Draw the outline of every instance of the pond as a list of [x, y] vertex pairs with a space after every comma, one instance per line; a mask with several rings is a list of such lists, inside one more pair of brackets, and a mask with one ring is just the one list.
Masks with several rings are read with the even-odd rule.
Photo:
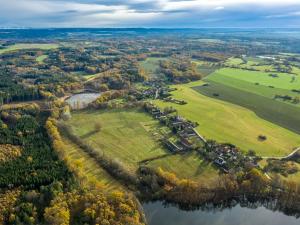
[[144, 210], [148, 225], [300, 225], [300, 219], [293, 216], [288, 216], [281, 212], [268, 209], [262, 206], [254, 207], [251, 208], [247, 207], [242, 207], [239, 203], [230, 208], [217, 209], [213, 207], [191, 211], [187, 211], [181, 210], [175, 206], [169, 205], [165, 206], [162, 202], [157, 201], [157, 202], [143, 204]]
[[72, 109], [80, 109], [84, 108], [90, 103], [97, 99], [101, 94], [99, 93], [83, 93], [79, 94], [76, 94], [67, 99], [66, 102], [70, 105]]

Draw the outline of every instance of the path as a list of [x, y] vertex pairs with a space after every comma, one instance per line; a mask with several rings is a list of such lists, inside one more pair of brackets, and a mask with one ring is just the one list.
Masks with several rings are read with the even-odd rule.
[[64, 102], [64, 101], [72, 96], [73, 95], [66, 95], [64, 96], [59, 98], [59, 100]]
[[[287, 156], [279, 157], [261, 157], [264, 159], [275, 159], [279, 160], [288, 159], [298, 152], [299, 150], [300, 152], [300, 147], [297, 148], [292, 152], [288, 155]], [[270, 180], [271, 180], [271, 178], [267, 172], [264, 173], [266, 177]]]
[[198, 133], [196, 129], [193, 128], [193, 130], [201, 140], [205, 143], [207, 143], [207, 141], [202, 135]]
[[299, 151], [300, 151], [300, 147], [297, 148], [290, 153], [289, 155], [280, 157], [262, 157], [262, 159], [275, 159], [280, 160], [287, 159], [291, 157]]
[[[294, 155], [299, 151], [300, 151], [300, 147], [298, 147], [289, 154], [287, 156], [277, 157], [265, 156], [267, 157], [260, 157], [263, 159], [274, 159], [281, 160], [288, 159]], [[205, 143], [207, 143], [207, 141], [199, 132], [198, 133], [196, 129], [193, 129], [193, 130], [201, 140]]]
[[[265, 156], [267, 157], [260, 157], [263, 159], [275, 159], [279, 160], [288, 159], [298, 152], [299, 150], [300, 152], [300, 147], [298, 147], [289, 154], [287, 156], [277, 157]], [[198, 133], [196, 129], [193, 129], [193, 130], [201, 140], [205, 143], [207, 143], [207, 141], [199, 132]]]
[[159, 90], [157, 89], [156, 88], [155, 97], [154, 99], [157, 99], [159, 96]]

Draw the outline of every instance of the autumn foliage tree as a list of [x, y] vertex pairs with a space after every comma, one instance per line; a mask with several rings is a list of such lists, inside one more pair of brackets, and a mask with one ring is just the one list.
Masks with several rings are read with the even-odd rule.
[[107, 225], [114, 224], [143, 225], [140, 213], [137, 209], [137, 206], [130, 196], [120, 191], [115, 191], [108, 195], [104, 195], [102, 191], [96, 190], [85, 192], [74, 191], [59, 195], [52, 201], [50, 207], [46, 208], [44, 216], [47, 224], [56, 225], [83, 224], [103, 224]]

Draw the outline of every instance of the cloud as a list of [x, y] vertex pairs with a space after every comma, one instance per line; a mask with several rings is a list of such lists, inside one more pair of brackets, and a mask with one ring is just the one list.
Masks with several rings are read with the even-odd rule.
[[101, 11], [125, 10], [128, 7], [125, 5], [110, 5], [94, 4], [96, 3], [90, 4], [80, 3], [76, 2], [64, 1], [60, 1], [30, 0], [13, 0], [2, 2], [4, 0], [0, 0], [1, 5], [0, 12], [7, 14], [13, 12], [20, 12], [20, 14], [15, 15], [18, 16], [28, 15], [28, 14], [33, 12], [33, 16], [36, 14], [54, 13], [58, 13], [71, 10], [80, 12]]
[[218, 6], [213, 9], [215, 10], [224, 10], [226, 8], [222, 6]]
[[224, 7], [241, 7], [245, 6], [254, 5], [262, 7], [266, 7], [268, 6], [270, 7], [294, 5], [300, 5], [300, 1], [298, 0], [284, 0], [286, 1], [280, 0], [182, 0], [175, 0], [171, 1], [165, 0], [157, 0], [156, 2], [165, 10], [186, 10], [213, 9], [221, 6]]
[[3, 2], [0, 0], [1, 7], [0, 10], [0, 25], [1, 23], [1, 19], [5, 21], [11, 20], [19, 24], [28, 23], [27, 26], [70, 26], [72, 27], [77, 25], [86, 27], [111, 25], [123, 24], [134, 23], [135, 19], [137, 21], [153, 20], [155, 16], [158, 16], [162, 13], [152, 12], [140, 12], [134, 9], [130, 9], [128, 5], [123, 4], [115, 5], [108, 5], [93, 3], [86, 3], [67, 1], [48, 1], [44, 0], [40, 1], [36, 0], [12, 0]]
[[[271, 24], [276, 22], [278, 24], [280, 18], [294, 18], [299, 16], [300, 8], [300, 0], [0, 0], [0, 27], [7, 26], [48, 27], [102, 27], [113, 26], [126, 27], [130, 26], [143, 27], [192, 27], [215, 26], [227, 26], [231, 24], [235, 26], [258, 26]], [[293, 25], [300, 26], [300, 21], [293, 20]]]
[[295, 11], [297, 12], [290, 12], [283, 14], [281, 14], [269, 15], [265, 17], [269, 19], [275, 18], [279, 18], [294, 17], [300, 17], [300, 11]]

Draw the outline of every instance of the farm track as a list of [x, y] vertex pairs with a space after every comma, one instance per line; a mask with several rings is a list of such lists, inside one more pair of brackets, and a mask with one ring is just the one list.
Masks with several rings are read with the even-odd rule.
[[[299, 150], [300, 152], [300, 147], [298, 147], [289, 154], [287, 156], [277, 157], [265, 156], [267, 157], [262, 157], [262, 159], [274, 159], [281, 160], [288, 159], [298, 152]], [[205, 143], [208, 141], [198, 132], [194, 129], [193, 129], [194, 131], [201, 140]]]
[[278, 157], [262, 157], [262, 159], [274, 159], [281, 160], [288, 159], [298, 152], [299, 150], [300, 152], [300, 147], [297, 148], [291, 152], [291, 153], [286, 156]]
[[[300, 147], [298, 147], [289, 154], [287, 156], [277, 157], [270, 157], [272, 156], [266, 157], [262, 157], [262, 159], [274, 159], [281, 160], [288, 159], [298, 152], [299, 150], [300, 152]], [[193, 129], [199, 138], [205, 143], [208, 141], [198, 132], [194, 129]]]

